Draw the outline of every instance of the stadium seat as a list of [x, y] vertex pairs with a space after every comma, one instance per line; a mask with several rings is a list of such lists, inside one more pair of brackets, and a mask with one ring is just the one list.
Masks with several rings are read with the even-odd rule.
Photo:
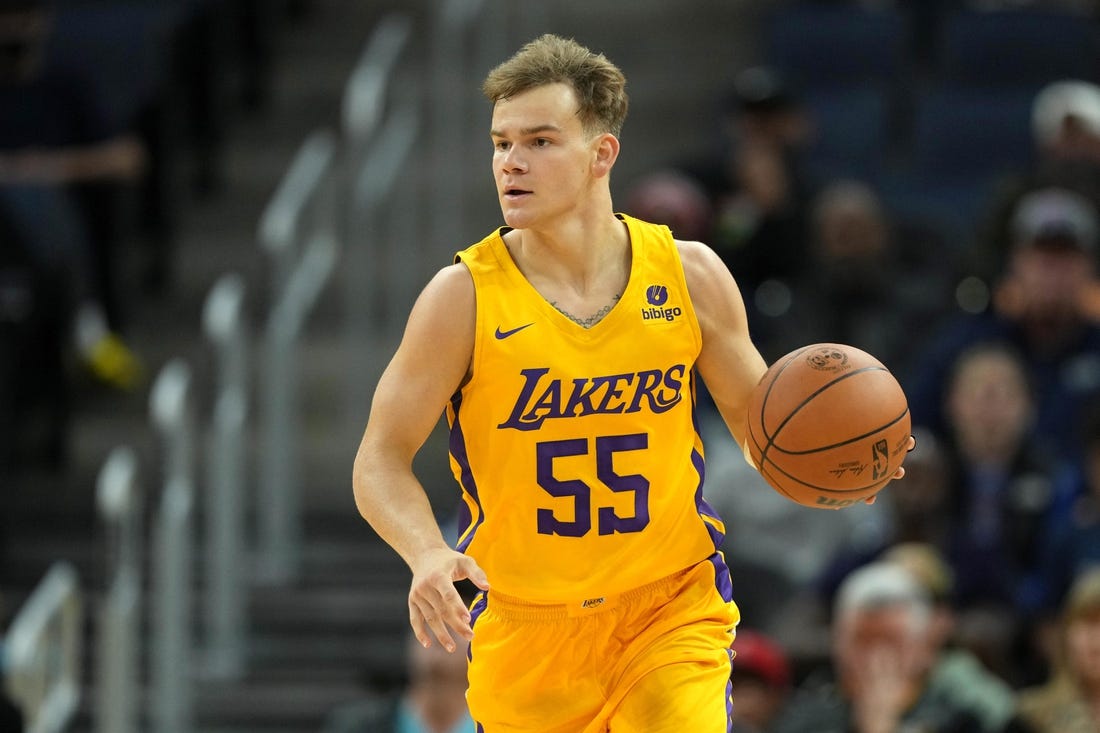
[[921, 176], [953, 181], [996, 176], [1009, 172], [1019, 172], [1029, 166], [1034, 152], [1030, 126], [1030, 118], [1033, 92], [1028, 89], [962, 88], [942, 85], [916, 97], [913, 122], [911, 156], [914, 172]]
[[803, 88], [820, 88], [827, 85], [861, 85], [871, 82], [894, 84], [908, 72], [906, 60], [908, 34], [904, 16], [898, 12], [884, 10], [870, 11], [855, 7], [823, 5], [812, 3], [796, 3], [776, 10], [767, 20], [764, 53], [768, 63], [774, 66]]
[[970, 244], [998, 183], [1029, 169], [1034, 153], [1030, 127], [1031, 92], [1025, 89], [970, 88], [941, 85], [916, 96], [910, 144], [904, 166], [883, 182], [884, 196], [898, 215], [932, 223], [958, 248]]
[[1096, 25], [1090, 20], [1075, 14], [1033, 10], [1006, 10], [981, 12], [965, 11], [954, 13], [945, 20], [937, 53], [940, 79], [948, 83], [976, 87], [1002, 86], [1036, 88], [1050, 81], [1068, 78], [1095, 80], [1100, 66], [1100, 47]]
[[806, 151], [805, 161], [810, 175], [817, 180], [826, 180], [839, 177], [852, 177], [872, 182], [878, 178], [891, 145], [891, 109], [888, 91], [873, 85], [808, 90], [803, 95], [802, 100], [815, 126], [814, 138]]

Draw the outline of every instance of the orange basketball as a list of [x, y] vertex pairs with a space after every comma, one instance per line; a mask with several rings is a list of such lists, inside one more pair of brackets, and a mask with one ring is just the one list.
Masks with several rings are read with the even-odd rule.
[[885, 366], [868, 353], [845, 344], [821, 343], [798, 348], [773, 363], [752, 393], [748, 408], [748, 451], [763, 477], [774, 489], [795, 502], [812, 507], [836, 509], [860, 502], [877, 493], [890, 479], [906, 456], [911, 425], [906, 397], [898, 382]]

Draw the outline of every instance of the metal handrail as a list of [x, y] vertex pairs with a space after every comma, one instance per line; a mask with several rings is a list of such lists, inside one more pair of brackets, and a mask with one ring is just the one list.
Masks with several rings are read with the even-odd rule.
[[391, 13], [379, 21], [367, 42], [346, 84], [342, 100], [342, 133], [352, 146], [370, 139], [382, 119], [385, 108], [385, 99], [390, 81], [394, 74], [396, 64], [412, 33], [412, 20], [404, 13]]
[[207, 458], [205, 517], [206, 591], [204, 598], [205, 624], [205, 673], [216, 678], [238, 677], [244, 670], [246, 629], [246, 585], [244, 576], [245, 530], [244, 502], [245, 466], [245, 434], [249, 405], [248, 337], [243, 315], [245, 288], [244, 279], [234, 272], [222, 276], [212, 288], [205, 302], [203, 314], [204, 333], [215, 350], [216, 380], [213, 410], [207, 430], [206, 452]]
[[157, 733], [186, 733], [192, 729], [193, 713], [192, 643], [193, 639], [193, 621], [191, 616], [194, 482], [194, 417], [192, 403], [192, 379], [190, 367], [181, 358], [174, 358], [162, 368], [152, 388], [150, 399], [151, 418], [165, 448], [164, 486], [155, 520], [154, 535], [152, 618], [153, 630], [150, 707], [149, 717]]
[[[308, 188], [298, 189], [294, 205], [304, 225], [289, 232], [291, 239], [282, 246], [290, 255], [283, 257], [284, 272], [281, 279], [276, 279], [272, 303], [264, 328], [264, 353], [260, 401], [260, 416], [264, 456], [259, 466], [259, 482], [264, 488], [262, 501], [257, 503], [258, 525], [258, 574], [266, 582], [283, 582], [298, 574], [302, 530], [300, 473], [298, 455], [301, 449], [297, 434], [299, 420], [297, 348], [305, 321], [335, 268], [339, 243], [336, 239], [337, 199], [336, 137], [330, 130], [317, 130], [309, 136], [303, 150], [314, 149], [327, 151], [322, 159], [317, 153]], [[296, 177], [297, 161], [287, 176]]]
[[137, 461], [134, 449], [120, 445], [112, 451], [100, 470], [97, 482], [97, 508], [108, 538], [108, 583], [97, 613], [98, 625], [96, 663], [96, 690], [95, 729], [101, 733], [133, 733], [138, 730], [138, 681], [142, 600], [141, 570], [142, 518], [142, 499], [137, 477]]
[[271, 199], [261, 215], [258, 231], [259, 242], [273, 260], [272, 291], [276, 293], [282, 292], [300, 254], [295, 247], [301, 240], [301, 230], [309, 224], [305, 220], [315, 197], [322, 188], [322, 181], [329, 174], [336, 152], [337, 143], [335, 135], [329, 130], [319, 129], [310, 133], [305, 139]]
[[259, 534], [259, 576], [267, 582], [283, 582], [297, 575], [300, 570], [302, 531], [301, 482], [298, 428], [300, 416], [297, 348], [305, 320], [335, 268], [338, 257], [338, 244], [330, 231], [318, 231], [309, 239], [299, 262], [280, 297], [272, 309], [265, 326], [261, 411], [264, 458], [259, 467], [259, 478], [264, 500], [258, 504]]
[[75, 568], [67, 562], [59, 561], [53, 564], [17, 613], [9, 628], [7, 638], [8, 674], [7, 687], [9, 695], [22, 708], [27, 733], [57, 733], [63, 730], [74, 716], [79, 706], [81, 685], [83, 595]]

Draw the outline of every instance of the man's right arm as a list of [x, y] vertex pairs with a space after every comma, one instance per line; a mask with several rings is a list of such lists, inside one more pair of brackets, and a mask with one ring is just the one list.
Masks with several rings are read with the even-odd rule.
[[435, 427], [448, 401], [466, 377], [473, 352], [475, 320], [475, 300], [472, 280], [464, 265], [454, 265], [441, 270], [424, 289], [412, 309], [401, 344], [380, 379], [373, 398], [369, 419], [354, 463], [353, 486], [357, 508], [378, 534], [400, 554], [414, 574], [409, 600], [411, 625], [422, 644], [429, 644], [428, 628], [448, 649], [454, 648], [450, 629], [470, 638], [469, 615], [452, 583], [466, 577], [482, 588], [488, 587], [484, 574], [472, 559], [451, 549], [443, 538], [425, 492], [412, 470], [413, 459]]

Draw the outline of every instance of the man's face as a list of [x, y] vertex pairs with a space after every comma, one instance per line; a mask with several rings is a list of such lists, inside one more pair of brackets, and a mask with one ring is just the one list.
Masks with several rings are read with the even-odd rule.
[[1020, 247], [1014, 251], [1011, 262], [1014, 279], [1020, 287], [1025, 310], [1031, 317], [1054, 320], [1075, 319], [1082, 290], [1089, 283], [1093, 273], [1092, 254], [1074, 246], [1052, 241], [1053, 242]]
[[966, 447], [985, 446], [1004, 456], [1014, 452], [1023, 439], [1031, 421], [1032, 403], [1026, 376], [1017, 362], [1008, 354], [992, 351], [972, 355], [958, 369], [951, 383], [947, 399], [947, 409], [953, 428]]
[[493, 109], [491, 135], [494, 147], [493, 171], [505, 223], [514, 228], [527, 228], [569, 211], [585, 201], [595, 177], [594, 168], [600, 136], [591, 137], [586, 134], [577, 113], [578, 106], [574, 92], [567, 84], [556, 83], [538, 87], [497, 102]]
[[1074, 620], [1069, 623], [1066, 632], [1066, 646], [1070, 666], [1079, 679], [1093, 690], [1100, 688], [1100, 614], [1094, 613]]
[[929, 640], [927, 627], [921, 628], [912, 608], [897, 603], [880, 608], [850, 611], [838, 620], [834, 631], [833, 652], [838, 671], [844, 687], [854, 696], [862, 695], [883, 681], [876, 676], [886, 672], [902, 680], [913, 682], [920, 678], [928, 664]]

